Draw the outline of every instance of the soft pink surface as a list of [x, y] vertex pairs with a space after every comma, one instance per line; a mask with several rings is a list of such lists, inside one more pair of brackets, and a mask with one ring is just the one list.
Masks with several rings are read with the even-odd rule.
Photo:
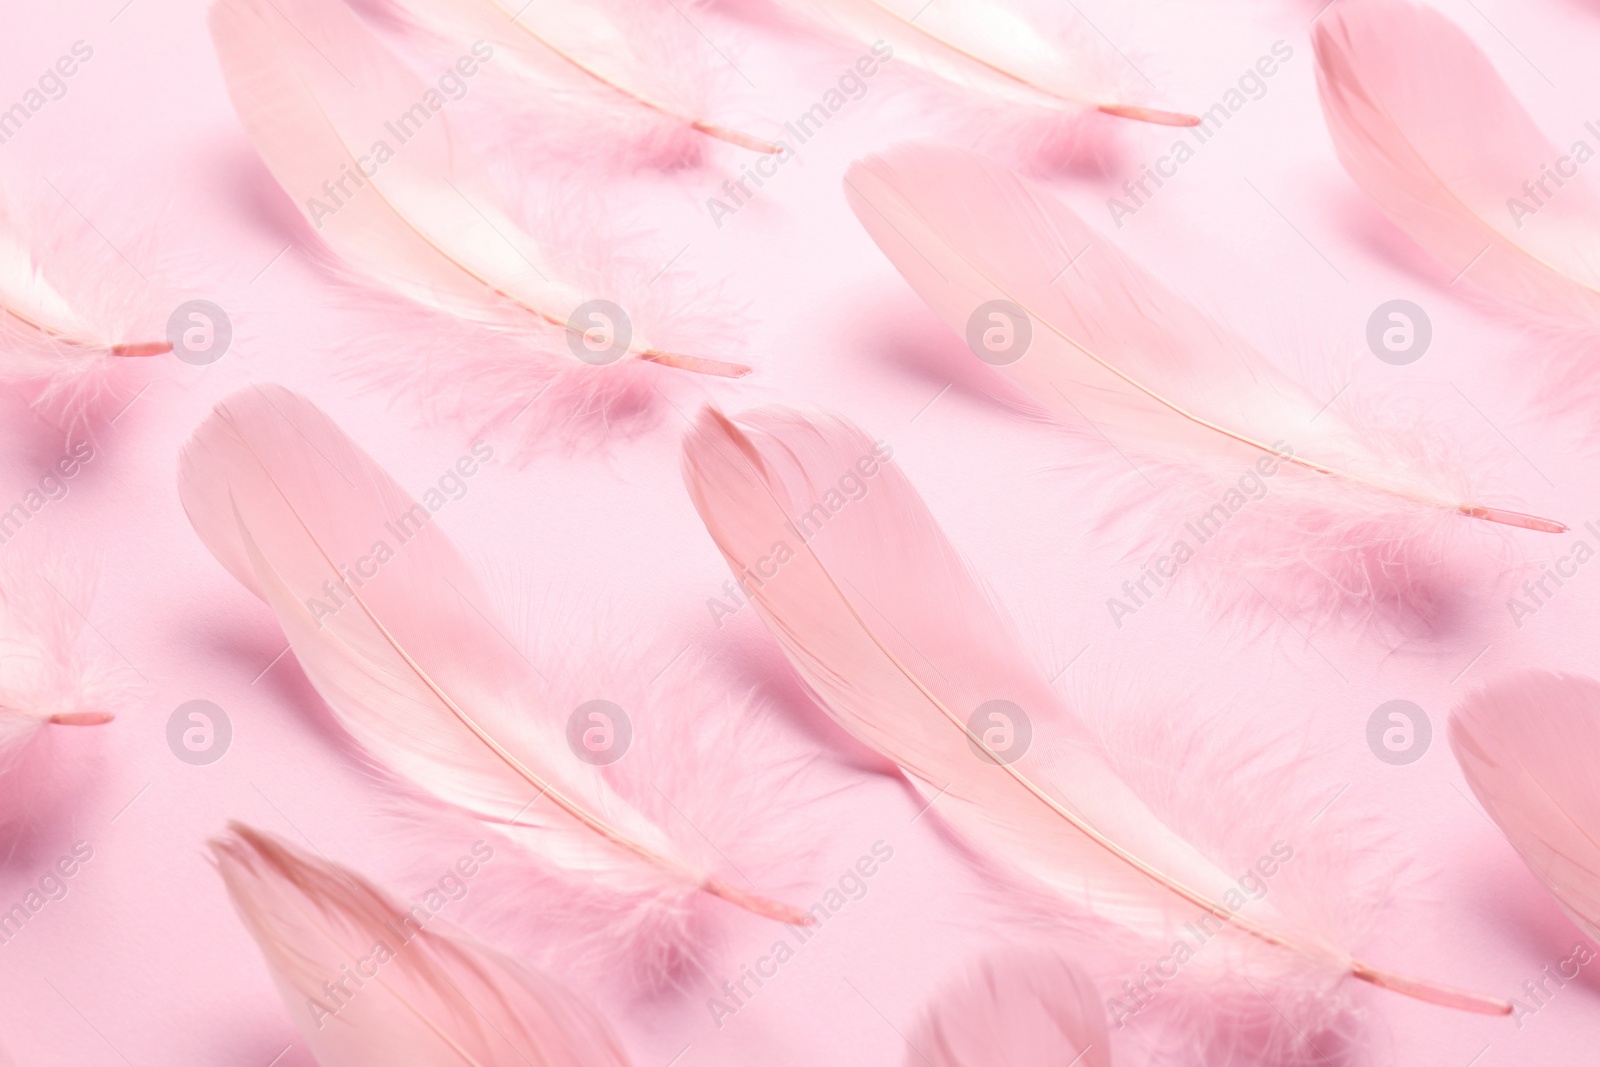
[[[411, 897], [439, 877], [457, 853], [420, 860], [397, 844], [384, 794], [329, 736], [320, 707], [291, 656], [264, 671], [285, 645], [271, 615], [213, 561], [185, 522], [173, 485], [178, 447], [219, 398], [248, 381], [276, 380], [308, 394], [414, 492], [428, 487], [468, 446], [457, 426], [419, 426], [411, 406], [360, 392], [337, 374], [340, 347], [372, 324], [339, 303], [306, 254], [280, 224], [285, 211], [227, 105], [197, 0], [8, 4], [0, 50], [0, 105], [9, 105], [80, 38], [96, 55], [0, 154], [0, 176], [23, 183], [43, 174], [115, 245], [126, 249], [151, 229], [235, 320], [234, 350], [209, 369], [163, 359], [145, 371], [150, 386], [98, 439], [96, 460], [20, 536], [104, 559], [94, 629], [149, 682], [149, 702], [83, 744], [82, 790], [0, 867], [0, 907], [8, 907], [78, 840], [95, 856], [0, 955], [0, 1038], [21, 1064], [311, 1064], [200, 846], [234, 817], [305, 843]], [[886, 441], [953, 540], [994, 584], [1049, 663], [1072, 666], [1059, 684], [1076, 692], [1193, 693], [1170, 714], [1219, 715], [1251, 732], [1302, 735], [1318, 752], [1303, 788], [1344, 808], [1373, 811], [1416, 878], [1359, 950], [1372, 963], [1507, 996], [1569, 956], [1580, 936], [1469, 797], [1443, 738], [1449, 707], [1477, 681], [1523, 665], [1595, 674], [1597, 573], [1584, 568], [1544, 609], [1514, 626], [1489, 539], [1435, 632], [1384, 644], [1352, 627], [1287, 625], [1273, 614], [1259, 634], [1219, 622], [1182, 587], [1115, 627], [1104, 602], [1140, 570], [1126, 532], [1094, 533], [1101, 480], [1139, 478], [1113, 453], [1080, 446], [985, 399], [970, 358], [915, 298], [851, 217], [838, 184], [852, 158], [938, 127], [884, 80], [844, 110], [744, 208], [717, 228], [703, 203], [746, 157], [719, 149], [702, 171], [628, 183], [629, 204], [658, 225], [660, 254], [748, 303], [751, 378], [718, 394], [733, 409], [773, 400], [835, 408]], [[1527, 510], [1567, 520], [1571, 535], [1508, 534], [1518, 555], [1535, 560], [1565, 555], [1600, 511], [1600, 485], [1571, 425], [1541, 417], [1527, 403], [1543, 352], [1514, 329], [1468, 308], [1442, 273], [1385, 222], [1337, 166], [1317, 107], [1307, 27], [1317, 4], [1080, 5], [1160, 88], [1157, 105], [1204, 109], [1280, 38], [1295, 51], [1280, 73], [1116, 235], [1129, 251], [1299, 372], [1385, 396], [1416, 396], [1460, 435], [1494, 441], [1505, 461], [1497, 483]], [[807, 903], [881, 839], [895, 858], [733, 1018], [713, 1024], [703, 986], [642, 1003], [595, 991], [641, 1064], [885, 1065], [905, 1055], [902, 1037], [935, 989], [989, 942], [994, 908], [911, 795], [889, 778], [864, 775], [842, 762], [819, 777], [851, 789], [816, 802], [788, 897]], [[515, 470], [510, 442], [439, 519], [468, 554], [525, 576], [535, 598], [554, 593], [579, 618], [608, 613], [662, 640], [661, 665], [691, 640], [718, 654], [731, 674], [772, 682], [774, 715], [815, 722], [751, 610], [716, 628], [706, 606], [727, 574], [680, 485], [676, 442], [686, 423], [668, 407], [657, 430], [595, 454], [545, 457]], [[1590, 968], [1520, 1026], [1370, 994], [1364, 1036], [1379, 1063], [1589, 1064], [1600, 1019], [1600, 982]], [[1555, 142], [1568, 145], [1600, 111], [1600, 11], [1574, 0], [1442, 4], [1485, 49]], [[827, 90], [848, 59], [698, 14], [755, 85], [733, 76], [721, 113], [732, 120], [800, 114]], [[0, 401], [0, 506], [20, 498], [60, 453], [59, 434], [8, 397]], [[1422, 304], [1434, 322], [1433, 349], [1408, 368], [1378, 363], [1363, 341], [1369, 312], [1397, 296]], [[164, 740], [171, 710], [197, 697], [223, 705], [235, 724], [232, 750], [209, 768], [178, 762]], [[1058, 189], [1096, 224], [1109, 227], [1103, 200], [1179, 134], [1124, 124], [1110, 177], [1063, 178]], [[1433, 722], [1432, 750], [1405, 768], [1379, 762], [1365, 741], [1369, 714], [1396, 697], [1420, 703]], [[769, 950], [773, 929], [732, 916], [708, 970], [719, 982]], [[687, 411], [694, 391], [667, 390]]]

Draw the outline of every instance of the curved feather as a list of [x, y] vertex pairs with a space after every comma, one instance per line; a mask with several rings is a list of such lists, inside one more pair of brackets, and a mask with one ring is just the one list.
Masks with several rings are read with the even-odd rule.
[[1084, 77], [1082, 60], [1050, 39], [1018, 14], [993, 0], [944, 0], [934, 5], [915, 0], [777, 0], [782, 7], [866, 46], [882, 41], [893, 47], [895, 57], [975, 95], [1003, 106], [1061, 111], [1091, 109], [1108, 115], [1168, 126], [1197, 126], [1197, 116], [1139, 106], [1107, 99]]
[[239, 916], [260, 948], [287, 1010], [321, 1067], [369, 1067], [401, 1063], [429, 1067], [626, 1067], [629, 1061], [608, 1025], [588, 1004], [549, 977], [526, 968], [433, 918], [423, 925], [405, 907], [357, 875], [236, 822], [226, 834], [210, 842], [210, 852]]
[[970, 969], [961, 980], [942, 987], [909, 1039], [905, 1067], [1058, 1067], [1111, 1067], [1112, 1060], [1104, 1007], [1092, 980], [1060, 955], [1046, 951], [1013, 948], [995, 952]]
[[[591, 295], [561, 277], [548, 252], [499, 204], [484, 167], [452, 133], [443, 97], [390, 54], [344, 3], [303, 0], [219, 0], [210, 11], [211, 32], [234, 107], [268, 168], [336, 255], [359, 274], [426, 307], [502, 333], [533, 336], [565, 333], [575, 312]], [[749, 368], [657, 350], [636, 333], [629, 339], [629, 356], [702, 373], [738, 377]]]
[[516, 3], [505, 0], [392, 0], [413, 22], [455, 39], [470, 35], [508, 51], [517, 67], [526, 75], [562, 91], [577, 92], [752, 151], [778, 155], [783, 149], [770, 142], [697, 115], [697, 103], [668, 71], [651, 68], [622, 26], [594, 3]]
[[645, 904], [703, 891], [767, 917], [802, 922], [802, 913], [731, 886], [711, 873], [697, 856], [625, 802], [595, 768], [570, 755], [561, 726], [540, 712], [541, 678], [483, 611], [490, 600], [478, 579], [424, 509], [310, 401], [280, 386], [255, 386], [225, 400], [183, 449], [179, 495], [194, 528], [219, 561], [273, 609], [304, 669], [343, 727], [383, 768], [498, 830], [574, 879]]
[[[714, 540], [797, 670], [827, 712], [855, 737], [896, 763], [930, 803], [973, 847], [1054, 894], [1063, 906], [1133, 931], [1167, 931], [1199, 909], [1278, 953], [1251, 956], [1246, 965], [1260, 970], [1293, 964], [1355, 977], [1439, 1004], [1484, 1013], [1509, 1013], [1506, 1002], [1378, 971], [1308, 933], [1287, 929], [1268, 903], [1248, 919], [1219, 904], [1234, 880], [1156, 817], [1099, 755], [1092, 736], [1025, 658], [1011, 626], [970, 572], [910, 484], [869, 437], [843, 421], [770, 408], [744, 416], [740, 425], [708, 408], [684, 446], [684, 475], [691, 497]], [[1000, 760], [970, 722], [995, 699], [1011, 702], [1050, 740]], [[866, 486], [848, 500], [843, 494], [852, 484]]]
[[1594, 760], [1600, 752], [1600, 684], [1590, 678], [1527, 670], [1495, 681], [1465, 699], [1452, 715], [1450, 741], [1471, 789], [1526, 863], [1587, 937], [1600, 942], [1600, 784], [1594, 772]]
[[1339, 156], [1349, 173], [1386, 214], [1450, 272], [1498, 296], [1547, 314], [1600, 322], [1600, 195], [1579, 176], [1546, 178], [1563, 154], [1544, 136], [1481, 51], [1461, 29], [1437, 11], [1402, 0], [1346, 0], [1319, 18], [1314, 37], [1322, 109]]
[[1292, 465], [1399, 501], [1534, 530], [1562, 533], [1562, 523], [1459, 499], [1451, 490], [1395, 463], [1264, 358], [1159, 283], [1063, 205], [993, 161], [963, 150], [912, 144], [855, 163], [845, 175], [846, 193], [858, 218], [885, 254], [941, 319], [963, 336], [984, 303], [1002, 299], [1020, 307], [1031, 322], [1032, 340], [1020, 357], [998, 369], [1045, 409], [1069, 419], [1083, 418], [1112, 437], [1127, 439], [1157, 455], [1228, 457], [1243, 467], [1265, 454], [1279, 455]]

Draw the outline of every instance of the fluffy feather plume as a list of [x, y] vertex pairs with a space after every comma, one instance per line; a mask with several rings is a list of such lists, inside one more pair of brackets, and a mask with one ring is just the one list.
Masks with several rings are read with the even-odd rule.
[[[975, 850], [1062, 909], [1157, 944], [1186, 921], [1218, 922], [1225, 944], [1188, 964], [1222, 980], [1239, 973], [1277, 985], [1328, 986], [1348, 976], [1448, 1007], [1490, 1014], [1510, 1012], [1507, 1002], [1379, 970], [1288, 921], [1266, 900], [1247, 917], [1223, 903], [1236, 881], [1159, 819], [1109, 767], [1083, 722], [1067, 708], [1025, 656], [1010, 624], [969, 570], [882, 446], [844, 422], [772, 408], [746, 416], [738, 424], [708, 409], [684, 447], [685, 482], [707, 528], [799, 674], [826, 711], [850, 734], [897, 764], [934, 810]], [[867, 486], [848, 501], [840, 488], [847, 484]], [[1026, 727], [1034, 740], [1018, 744]]]
[[625, 801], [597, 767], [568, 747], [566, 715], [551, 711], [547, 684], [488, 615], [490, 600], [478, 578], [421, 506], [311, 402], [279, 386], [246, 389], [223, 402], [183, 450], [179, 493], [197, 533], [226, 568], [272, 607], [302, 665], [339, 722], [381, 769], [532, 854], [596, 904], [593, 922], [649, 927], [637, 912], [681, 912], [701, 892], [770, 918], [804, 922], [803, 913], [734, 886], [713, 873], [708, 847], [685, 833], [673, 833]]
[[995, 953], [970, 969], [962, 979], [941, 989], [910, 1038], [905, 1067], [1055, 1067], [1062, 1064], [1111, 1067], [1112, 1059], [1103, 1006], [1092, 982], [1070, 962], [1054, 953], [1014, 948]]
[[639, 156], [666, 165], [697, 162], [706, 137], [770, 155], [782, 151], [776, 144], [707, 118], [709, 71], [703, 62], [683, 61], [698, 50], [693, 27], [669, 7], [629, 0], [587, 0], [583, 3], [525, 5], [505, 0], [387, 0], [407, 23], [452, 42], [482, 40], [494, 48], [494, 63], [508, 65], [521, 80], [524, 93], [532, 85], [548, 107], [534, 111], [546, 141], [553, 128], [568, 127], [581, 138], [583, 155]]
[[[1275, 472], [1273, 515], [1293, 530], [1293, 538], [1258, 537], [1246, 556], [1251, 566], [1338, 575], [1340, 587], [1363, 592], [1377, 583], [1371, 573], [1345, 578], [1353, 565], [1383, 572], [1443, 516], [1461, 515], [1549, 533], [1566, 530], [1561, 523], [1479, 503], [1466, 494], [1461, 474], [1406, 461], [1283, 374], [1263, 356], [1166, 288], [1063, 205], [996, 163], [962, 150], [907, 144], [855, 164], [846, 175], [846, 193], [859, 220], [906, 279], [942, 320], [966, 339], [1035, 405], [1069, 425], [1087, 424], [1120, 447], [1223, 481], [1262, 463]], [[1292, 552], [1281, 564], [1273, 553]]]
[[1577, 176], [1564, 177], [1550, 170], [1564, 154], [1547, 139], [1471, 39], [1438, 11], [1402, 0], [1343, 0], [1319, 19], [1314, 34], [1322, 108], [1338, 154], [1348, 172], [1385, 213], [1454, 276], [1493, 296], [1555, 321], [1600, 322], [1600, 194]]
[[609, 296], [607, 286], [585, 288], [557, 267], [562, 252], [545, 247], [503, 207], [486, 166], [453, 134], [445, 99], [387, 50], [345, 4], [292, 0], [219, 0], [209, 16], [212, 34], [235, 109], [265, 163], [344, 270], [383, 292], [397, 294], [448, 321], [469, 323], [485, 343], [513, 342], [524, 363], [515, 398], [531, 403], [548, 390], [570, 394], [574, 377], [602, 401], [612, 388], [627, 391], [634, 379], [626, 368], [641, 361], [721, 377], [742, 377], [747, 367], [657, 349], [625, 310], [592, 304]]
[[0, 188], [0, 383], [41, 384], [50, 396], [98, 379], [121, 357], [149, 357], [171, 351], [170, 342], [156, 339], [156, 327], [141, 321], [146, 300], [132, 288], [138, 277], [122, 263], [105, 270], [103, 245], [92, 250], [77, 247], [65, 227], [44, 229], [43, 220], [23, 211], [14, 198]]
[[[928, 5], [912, 0], [777, 0], [780, 7], [799, 19], [865, 49], [891, 48], [894, 60], [960, 92], [966, 102], [984, 115], [986, 121], [1026, 130], [1062, 126], [1091, 111], [1158, 125], [1193, 126], [1200, 124], [1196, 116], [1135, 105], [1117, 98], [1121, 87], [1097, 57], [1096, 43], [1086, 39], [1064, 44], [999, 0], [966, 0]], [[1047, 132], [1033, 136], [1048, 143], [1052, 138]]]
[[1594, 760], [1600, 752], [1600, 683], [1585, 677], [1526, 670], [1491, 683], [1465, 699], [1452, 716], [1450, 738], [1453, 751], [1473, 792], [1535, 874], [1589, 939], [1600, 942], [1600, 784], [1594, 772]]
[[628, 1058], [608, 1025], [591, 1006], [548, 976], [534, 972], [434, 919], [424, 928], [401, 904], [356, 875], [237, 822], [210, 844], [211, 854], [239, 916], [259, 946], [286, 1007], [321, 1067], [364, 1067], [400, 1063], [429, 1067], [627, 1067]]
[[11, 547], [0, 558], [0, 795], [0, 824], [10, 823], [21, 799], [36, 791], [49, 774], [48, 730], [53, 726], [91, 726], [106, 724], [129, 702], [131, 691], [124, 670], [84, 647], [85, 618], [79, 612], [88, 608], [94, 586], [87, 573], [55, 555], [28, 554]]

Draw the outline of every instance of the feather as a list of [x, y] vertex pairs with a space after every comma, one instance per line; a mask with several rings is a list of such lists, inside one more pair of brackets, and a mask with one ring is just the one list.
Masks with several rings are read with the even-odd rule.
[[1600, 684], [1590, 678], [1526, 670], [1492, 682], [1466, 698], [1452, 715], [1449, 741], [1469, 785], [1515, 849], [1587, 937], [1600, 942], [1600, 789], [1593, 770], [1594, 755], [1600, 752]]
[[1271, 455], [1300, 473], [1313, 501], [1338, 489], [1353, 491], [1369, 511], [1379, 504], [1406, 513], [1452, 513], [1533, 530], [1562, 533], [1562, 523], [1468, 500], [1446, 478], [1396, 462], [1260, 355], [1164, 287], [1067, 208], [1004, 168], [967, 151], [905, 144], [854, 164], [845, 177], [846, 193], [860, 222], [938, 317], [964, 336], [986, 303], [1000, 299], [1022, 309], [1032, 339], [1015, 357], [994, 359], [1001, 373], [1039, 406], [1064, 420], [1088, 422], [1104, 435], [1156, 456], [1222, 463], [1220, 469], [1236, 471]]
[[403, 1063], [426, 1067], [626, 1067], [629, 1061], [614, 1033], [594, 1008], [547, 975], [536, 973], [434, 918], [424, 924], [404, 906], [357, 875], [236, 822], [225, 835], [210, 841], [210, 852], [240, 918], [259, 946], [286, 1007], [321, 1067], [359, 1067]]
[[80, 262], [84, 254], [68, 247], [67, 233], [44, 232], [43, 219], [31, 219], [11, 196], [0, 190], [0, 383], [45, 383], [60, 390], [108, 368], [119, 357], [149, 357], [172, 351], [170, 342], [150, 340], [135, 333], [130, 321], [137, 299], [98, 269]]
[[[547, 99], [573, 118], [573, 133], [581, 133], [586, 158], [611, 148], [625, 154], [641, 152], [664, 163], [694, 161], [702, 138], [712, 138], [756, 152], [778, 155], [780, 146], [705, 117], [704, 63], [684, 62], [683, 57], [695, 44], [684, 38], [668, 56], [654, 39], [667, 33], [664, 23], [675, 22], [686, 39], [693, 29], [670, 8], [638, 2], [614, 3], [585, 0], [581, 3], [518, 4], [505, 0], [388, 0], [406, 23], [451, 41], [480, 40], [494, 48], [497, 62], [507, 63], [523, 81], [540, 87]], [[539, 115], [546, 137], [559, 115]]]
[[179, 494], [196, 532], [226, 569], [271, 606], [305, 670], [343, 728], [383, 769], [512, 841], [615, 909], [678, 909], [700, 891], [769, 918], [803, 922], [805, 914], [732, 885], [713, 874], [701, 848], [678, 839], [624, 800], [594, 765], [578, 760], [566, 746], [563, 723], [546, 714], [544, 681], [486, 613], [489, 598], [477, 577], [421, 506], [311, 402], [280, 386], [257, 386], [226, 399], [183, 449]]
[[92, 599], [93, 583], [87, 573], [55, 553], [27, 553], [11, 547], [0, 560], [0, 781], [7, 799], [0, 803], [0, 823], [5, 823], [47, 779], [50, 759], [49, 728], [105, 725], [130, 701], [132, 690], [124, 671], [83, 646], [87, 621], [81, 613]]
[[1583, 180], [1562, 180], [1554, 193], [1535, 187], [1563, 154], [1540, 131], [1485, 56], [1461, 29], [1435, 10], [1401, 0], [1345, 0], [1320, 18], [1313, 34], [1322, 107], [1338, 155], [1349, 173], [1383, 211], [1457, 279], [1463, 279], [1487, 294], [1557, 320], [1576, 320], [1594, 326], [1600, 315], [1600, 196]]
[[[1235, 883], [1187, 840], [1170, 830], [1105, 763], [1085, 725], [1068, 710], [1023, 654], [1011, 626], [961, 560], [907, 480], [866, 434], [841, 421], [770, 408], [735, 423], [712, 409], [704, 412], [684, 449], [684, 475], [691, 497], [714, 540], [803, 680], [829, 715], [858, 740], [898, 764], [914, 787], [970, 847], [1054, 899], [1060, 909], [1088, 914], [1106, 926], [1144, 933], [1153, 943], [1197, 914], [1220, 920], [1233, 934], [1228, 960], [1260, 977], [1296, 969], [1335, 980], [1351, 976], [1437, 1004], [1489, 1014], [1509, 1013], [1506, 1002], [1380, 971], [1286, 922], [1267, 901], [1249, 919], [1219, 903]], [[1040, 739], [1017, 755], [998, 756], [976, 722], [997, 699], [1019, 708]], [[866, 485], [846, 499], [842, 488]]]
[[1158, 125], [1198, 126], [1197, 116], [1139, 106], [1111, 98], [1111, 78], [1093, 68], [1087, 43], [1069, 49], [1041, 32], [1034, 24], [998, 0], [954, 0], [933, 5], [913, 0], [776, 0], [789, 14], [875, 52], [886, 44], [895, 59], [963, 92], [969, 100], [1000, 116], [1027, 114], [1055, 123], [1090, 111]]
[[[235, 109], [267, 166], [342, 266], [367, 282], [446, 317], [474, 324], [491, 337], [517, 339], [525, 349], [527, 387], [533, 397], [561, 374], [596, 377], [635, 360], [718, 376], [741, 377], [749, 368], [656, 349], [635, 324], [596, 320], [584, 311], [599, 296], [562, 276], [557, 252], [542, 245], [502, 207], [486, 168], [454, 134], [443, 98], [388, 51], [341, 0], [218, 0], [210, 14], [212, 36]], [[576, 351], [585, 344], [596, 357], [580, 358]]]
[[1103, 1005], [1094, 984], [1077, 967], [1059, 955], [1044, 951], [1013, 948], [993, 953], [969, 970], [962, 980], [942, 988], [907, 1041], [910, 1047], [904, 1067], [988, 1067], [997, 1063], [1011, 1067], [1057, 1067], [1064, 1064], [1085, 1067], [1110, 1067], [1112, 1061]]

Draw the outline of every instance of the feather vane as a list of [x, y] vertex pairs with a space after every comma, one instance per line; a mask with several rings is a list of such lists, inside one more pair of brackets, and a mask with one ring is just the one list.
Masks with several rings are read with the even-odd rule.
[[[1500, 1000], [1378, 970], [1276, 916], [1269, 903], [1248, 919], [1219, 903], [1234, 880], [1161, 821], [1099, 755], [1087, 727], [1067, 709], [1020, 650], [1013, 628], [960, 558], [907, 480], [864, 433], [843, 421], [774, 408], [745, 415], [739, 424], [708, 408], [685, 445], [683, 474], [696, 508], [736, 576], [749, 584], [760, 614], [821, 706], [850, 734], [899, 765], [911, 783], [971, 846], [1051, 893], [1065, 906], [1135, 932], [1171, 930], [1186, 908], [1198, 908], [1243, 937], [1241, 951], [1268, 945], [1270, 960], [1252, 955], [1250, 966], [1272, 968], [1293, 963], [1356, 978], [1441, 1005], [1488, 1014], [1507, 1014], [1511, 1006]], [[1052, 739], [1002, 757], [973, 723], [996, 700], [1005, 700]], [[845, 471], [872, 479], [866, 492], [813, 531], [811, 514]]]
[[[454, 133], [441, 98], [384, 46], [345, 4], [282, 0], [218, 0], [210, 14], [211, 32], [235, 109], [267, 166], [341, 263], [367, 280], [437, 312], [476, 324], [493, 333], [527, 338], [531, 349], [557, 342], [556, 358], [564, 358], [567, 334], [590, 339], [593, 322], [574, 323], [574, 315], [592, 296], [553, 267], [551, 253], [503, 207], [485, 166]], [[706, 374], [738, 378], [748, 367], [658, 350], [631, 325], [624, 353], [631, 358]], [[619, 324], [610, 324], [615, 333], [604, 340], [622, 344]]]
[[627, 1067], [629, 1060], [608, 1025], [590, 1005], [546, 975], [532, 971], [433, 918], [422, 928], [401, 904], [359, 876], [237, 822], [210, 844], [210, 853], [239, 916], [258, 945], [289, 1013], [322, 1067], [362, 1067], [398, 1063], [443, 1067], [525, 1067]]
[[729, 884], [711, 872], [694, 852], [622, 799], [598, 769], [568, 752], [563, 730], [540, 706], [542, 679], [484, 612], [489, 599], [475, 573], [416, 501], [312, 403], [281, 386], [257, 386], [223, 402], [187, 445], [181, 461], [180, 495], [194, 528], [222, 564], [273, 609], [303, 667], [341, 725], [386, 770], [509, 838], [578, 882], [645, 904], [668, 904], [701, 891], [769, 918], [805, 922], [803, 913]]
[[1277, 456], [1292, 466], [1402, 503], [1544, 532], [1564, 532], [1560, 522], [1460, 498], [1452, 488], [1397, 465], [1257, 352], [1167, 289], [1059, 202], [1041, 193], [1002, 166], [967, 151], [912, 144], [857, 162], [845, 176], [846, 193], [858, 218], [897, 269], [944, 322], [965, 336], [974, 317], [1000, 302], [1021, 311], [1032, 337], [1018, 354], [1001, 353], [990, 362], [1039, 406], [1067, 420], [1082, 419], [1155, 455], [1226, 457], [1244, 467], [1263, 455]]

